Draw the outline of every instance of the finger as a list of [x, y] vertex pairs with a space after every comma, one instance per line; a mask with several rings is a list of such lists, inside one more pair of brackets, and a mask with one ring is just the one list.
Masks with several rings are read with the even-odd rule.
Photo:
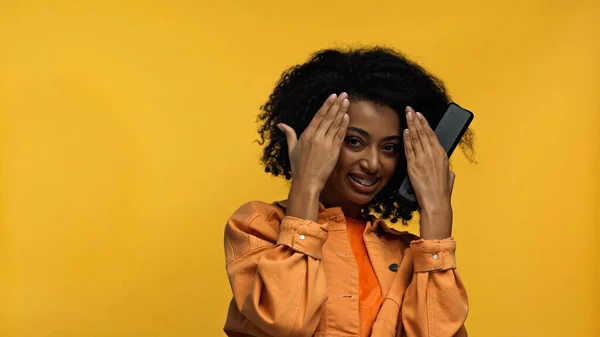
[[415, 128], [418, 134], [418, 136], [424, 151], [428, 153], [432, 152], [431, 151], [431, 143], [429, 137], [423, 124], [424, 117], [423, 116], [420, 112], [416, 112], [415, 114], [416, 118], [414, 120]]
[[321, 121], [321, 122], [315, 132], [315, 135], [325, 136], [325, 135], [331, 126], [340, 109], [343, 102], [347, 97], [347, 93], [342, 93], [335, 101]]
[[350, 102], [347, 98], [342, 101], [342, 104], [333, 122], [326, 135], [329, 136], [334, 140], [338, 133], [342, 125], [343, 119], [346, 116]]
[[345, 113], [342, 117], [342, 119], [340, 127], [339, 127], [334, 139], [334, 146], [339, 147], [341, 147], [342, 144], [346, 134], [349, 123], [349, 115]]
[[326, 116], [330, 109], [337, 100], [337, 94], [334, 93], [329, 96], [315, 115], [304, 132], [309, 134], [315, 131], [319, 126], [324, 117]]
[[448, 183], [449, 185], [450, 196], [452, 196], [453, 189], [455, 181], [455, 173], [453, 171], [449, 171]]
[[416, 128], [415, 113], [413, 109], [410, 106], [406, 108], [407, 116], [406, 118], [409, 131], [409, 137], [414, 155], [416, 158], [423, 154], [423, 147], [420, 140], [419, 135]]
[[295, 147], [298, 140], [297, 135], [294, 129], [287, 125], [282, 123], [280, 123], [276, 126], [285, 134], [287, 144], [288, 146], [288, 151], [291, 152], [294, 147]]
[[441, 147], [441, 145], [434, 131], [429, 124], [427, 120], [422, 114], [418, 112], [417, 115], [419, 121], [420, 121], [422, 129], [428, 141], [431, 146], [437, 146]]
[[409, 129], [405, 129], [403, 133], [404, 141], [403, 140], [404, 146], [404, 147], [407, 163], [411, 163], [414, 162], [415, 158], [415, 154], [413, 148], [411, 140], [410, 131]]

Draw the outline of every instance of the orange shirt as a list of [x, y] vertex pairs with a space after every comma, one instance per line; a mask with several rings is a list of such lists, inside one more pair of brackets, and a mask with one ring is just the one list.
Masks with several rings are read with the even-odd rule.
[[366, 337], [370, 336], [371, 330], [383, 301], [379, 282], [372, 267], [363, 238], [363, 234], [365, 230], [366, 222], [362, 220], [351, 218], [346, 218], [347, 231], [352, 249], [357, 263], [359, 278], [359, 307], [360, 329], [360, 337]]

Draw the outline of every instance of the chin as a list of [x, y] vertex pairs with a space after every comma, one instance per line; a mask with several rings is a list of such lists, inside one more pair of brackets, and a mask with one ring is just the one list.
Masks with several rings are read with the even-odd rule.
[[352, 202], [353, 203], [361, 205], [361, 206], [369, 203], [373, 200], [376, 194], [370, 195], [360, 194], [353, 191], [346, 195], [346, 199]]

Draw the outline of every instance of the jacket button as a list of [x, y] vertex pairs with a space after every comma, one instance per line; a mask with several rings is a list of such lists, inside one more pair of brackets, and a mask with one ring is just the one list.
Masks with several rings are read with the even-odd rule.
[[398, 269], [398, 264], [394, 263], [390, 265], [389, 264], [389, 269], [394, 272], [396, 272]]

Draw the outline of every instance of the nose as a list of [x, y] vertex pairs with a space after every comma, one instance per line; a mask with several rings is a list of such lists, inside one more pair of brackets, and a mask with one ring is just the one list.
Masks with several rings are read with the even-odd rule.
[[379, 153], [380, 152], [376, 149], [371, 148], [366, 151], [363, 151], [364, 156], [360, 162], [360, 166], [366, 173], [370, 174], [374, 174], [378, 173], [380, 166]]

